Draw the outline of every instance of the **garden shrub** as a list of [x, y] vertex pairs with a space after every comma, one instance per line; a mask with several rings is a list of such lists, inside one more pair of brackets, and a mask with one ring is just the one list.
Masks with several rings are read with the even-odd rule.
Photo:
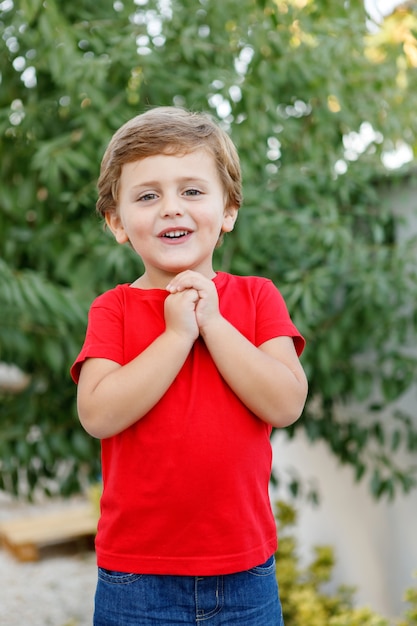
[[285, 622], [285, 626], [365, 626], [417, 626], [417, 588], [407, 589], [404, 599], [410, 605], [403, 619], [392, 622], [367, 607], [354, 607], [355, 587], [339, 586], [333, 595], [324, 592], [322, 588], [326, 582], [330, 582], [335, 562], [334, 550], [330, 545], [315, 546], [313, 560], [305, 567], [300, 566], [296, 540], [289, 530], [296, 524], [297, 518], [296, 510], [288, 504], [279, 500], [276, 514], [280, 530], [279, 549], [276, 554], [278, 581]]

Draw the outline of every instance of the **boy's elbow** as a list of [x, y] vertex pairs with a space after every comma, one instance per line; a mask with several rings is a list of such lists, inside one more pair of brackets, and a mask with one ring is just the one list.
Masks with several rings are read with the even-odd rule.
[[78, 407], [78, 414], [81, 425], [88, 434], [94, 438], [102, 440], [118, 434], [124, 430], [140, 418], [136, 417], [133, 419], [128, 417], [119, 411], [117, 413], [110, 407], [84, 406], [82, 405]]
[[302, 416], [305, 404], [305, 402], [296, 406], [284, 416], [282, 418], [280, 428], [287, 427], [295, 423]]
[[105, 438], [102, 425], [95, 420], [87, 417], [84, 413], [79, 411], [79, 420], [81, 425], [86, 432], [92, 437], [97, 439], [101, 439]]
[[289, 410], [279, 412], [275, 411], [269, 418], [265, 419], [269, 424], [275, 428], [284, 428], [290, 426], [296, 422], [301, 416], [303, 411], [304, 405], [301, 409], [297, 410]]
[[308, 387], [307, 380], [305, 379], [298, 383], [297, 387], [290, 397], [290, 401], [281, 406], [278, 411], [276, 405], [271, 408], [270, 419], [266, 420], [273, 426], [277, 428], [282, 428], [287, 427], [293, 424], [302, 416], [306, 401], [308, 392]]
[[294, 423], [302, 416], [307, 398], [308, 394], [308, 384], [307, 379], [304, 375], [302, 379], [298, 384], [297, 392], [294, 396], [293, 401], [292, 411], [290, 411], [290, 420], [286, 427]]
[[89, 403], [82, 400], [83, 399], [78, 398], [77, 406], [79, 421], [84, 430], [92, 437], [96, 439], [103, 439], [109, 437], [112, 433], [108, 432], [109, 428], [108, 427], [109, 421], [104, 411], [98, 411], [96, 407], [89, 405]]

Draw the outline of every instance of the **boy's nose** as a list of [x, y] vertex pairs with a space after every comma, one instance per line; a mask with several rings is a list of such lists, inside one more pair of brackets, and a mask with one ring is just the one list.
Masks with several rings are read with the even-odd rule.
[[161, 214], [164, 216], [171, 217], [169, 216], [183, 215], [184, 211], [181, 199], [177, 197], [168, 196], [163, 199], [161, 206]]

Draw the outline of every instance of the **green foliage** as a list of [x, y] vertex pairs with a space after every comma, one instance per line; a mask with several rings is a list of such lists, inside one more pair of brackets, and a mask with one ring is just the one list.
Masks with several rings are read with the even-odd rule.
[[81, 306], [68, 289], [60, 288], [49, 282], [38, 272], [31, 270], [12, 270], [0, 259], [0, 281], [2, 297], [2, 317], [0, 327], [0, 341], [3, 360], [7, 362], [17, 361], [15, 355], [19, 355], [19, 366], [30, 374], [28, 385], [16, 395], [6, 388], [0, 394], [0, 419], [2, 430], [0, 446], [2, 460], [0, 478], [0, 488], [12, 492], [20, 491], [30, 495], [35, 487], [40, 487], [46, 492], [55, 492], [58, 478], [61, 494], [68, 494], [80, 489], [82, 482], [97, 475], [99, 469], [96, 443], [79, 429], [74, 429], [75, 400], [73, 386], [67, 376], [68, 363], [82, 339], [82, 329], [85, 325], [86, 308]]
[[[121, 2], [12, 0], [0, 4], [0, 159], [0, 246], [2, 261], [0, 269], [0, 360], [16, 364], [30, 375], [30, 385], [20, 394], [2, 392], [0, 454], [3, 486], [16, 492], [20, 472], [26, 473], [30, 488], [65, 473], [64, 490], [77, 489], [83, 477], [97, 472], [97, 447], [80, 432], [68, 369], [81, 344], [86, 321], [85, 313], [94, 296], [118, 282], [129, 282], [140, 273], [140, 264], [128, 248], [117, 247], [94, 216], [95, 187], [101, 155], [112, 133], [121, 123], [149, 106], [174, 104], [213, 112], [229, 130], [240, 151], [245, 181], [245, 202], [236, 230], [218, 251], [217, 266], [228, 272], [268, 275], [282, 290], [294, 320], [309, 340], [304, 360], [310, 383], [310, 400], [296, 428], [304, 428], [311, 440], [323, 439], [342, 462], [353, 466], [357, 480], [368, 474], [371, 491], [377, 497], [411, 489], [416, 480], [415, 468], [396, 460], [417, 449], [416, 421], [391, 409], [390, 404], [410, 388], [415, 376], [416, 358], [406, 347], [416, 345], [416, 242], [398, 240], [399, 217], [395, 206], [383, 201], [386, 190], [407, 182], [403, 171], [394, 177], [381, 166], [381, 154], [403, 140], [416, 149], [416, 80], [412, 33], [417, 19], [410, 12], [372, 38], [366, 30], [366, 16], [362, 2], [271, 0], [201, 0]], [[338, 407], [361, 402], [361, 412], [341, 415]], [[356, 148], [358, 134], [371, 127], [374, 132], [361, 148]], [[344, 175], [337, 172], [336, 163], [346, 168]]]
[[[404, 619], [399, 622], [398, 626], [415, 626], [417, 623], [417, 587], [415, 588], [411, 588], [407, 590], [404, 595], [404, 600], [409, 604], [409, 608], [405, 612]], [[417, 572], [415, 576], [417, 579]]]
[[[280, 545], [276, 556], [278, 581], [285, 622], [286, 626], [298, 626], [303, 623], [312, 626], [390, 626], [391, 622], [366, 607], [354, 607], [354, 588], [340, 587], [332, 596], [322, 591], [322, 585], [330, 581], [335, 561], [333, 549], [329, 546], [316, 546], [314, 550], [314, 558], [307, 567], [300, 567], [296, 540], [290, 531], [297, 521], [295, 508], [281, 501], [277, 505], [277, 516], [280, 532]], [[408, 589], [404, 598], [412, 606], [405, 614], [405, 620], [398, 621], [396, 626], [417, 626], [417, 589]]]

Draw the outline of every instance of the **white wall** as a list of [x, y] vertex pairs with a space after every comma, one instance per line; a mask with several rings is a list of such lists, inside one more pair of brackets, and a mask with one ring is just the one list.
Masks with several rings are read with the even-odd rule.
[[296, 532], [301, 562], [307, 564], [313, 556], [312, 545], [329, 544], [335, 548], [336, 563], [332, 588], [342, 584], [357, 587], [355, 598], [357, 606], [367, 605], [387, 617], [394, 617], [403, 612], [405, 605], [401, 599], [406, 588], [416, 584], [411, 574], [417, 570], [417, 492], [396, 498], [393, 503], [375, 502], [370, 495], [366, 483], [355, 484], [352, 469], [340, 466], [323, 442], [311, 446], [301, 431], [294, 441], [289, 441], [283, 433], [277, 433], [273, 438], [274, 464], [279, 470], [294, 466], [306, 482], [313, 477], [318, 481], [321, 502], [318, 508], [302, 502], [298, 508], [299, 516]]
[[[335, 547], [337, 563], [334, 572], [334, 588], [343, 583], [357, 587], [356, 602], [359, 606], [368, 605], [386, 617], [400, 616], [406, 606], [402, 599], [406, 587], [417, 586], [417, 580], [412, 576], [417, 570], [417, 489], [406, 495], [397, 496], [393, 502], [372, 500], [365, 478], [360, 484], [355, 483], [352, 469], [341, 466], [323, 443], [311, 445], [301, 431], [294, 441], [289, 441], [284, 434], [278, 432], [273, 440], [274, 456], [274, 465], [279, 469], [295, 468], [307, 483], [312, 478], [317, 479], [322, 502], [317, 509], [303, 503], [299, 508], [299, 521], [296, 533], [299, 542], [301, 560], [308, 564], [312, 556], [311, 546], [318, 544], [331, 544]], [[397, 233], [400, 238], [406, 239], [417, 235], [417, 178], [413, 176], [399, 188], [389, 189], [383, 195], [385, 203], [405, 219]], [[413, 416], [417, 427], [417, 385], [397, 405]], [[416, 465], [415, 455], [408, 460]]]

